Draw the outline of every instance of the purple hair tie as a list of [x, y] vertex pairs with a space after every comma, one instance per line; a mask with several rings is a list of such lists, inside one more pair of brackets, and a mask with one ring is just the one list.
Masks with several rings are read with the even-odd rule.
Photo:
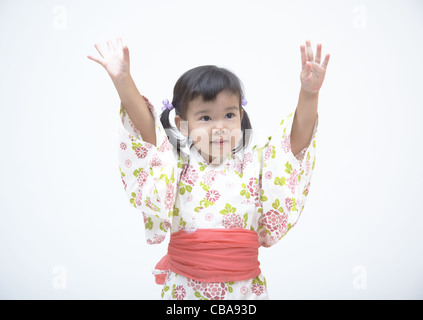
[[172, 104], [168, 102], [170, 101], [166, 99], [167, 100], [163, 100], [163, 103], [162, 112], [166, 110], [167, 108], [169, 111], [172, 110], [174, 108]]
[[247, 104], [247, 100], [246, 100], [243, 98], [242, 97], [241, 104], [242, 106], [246, 106]]

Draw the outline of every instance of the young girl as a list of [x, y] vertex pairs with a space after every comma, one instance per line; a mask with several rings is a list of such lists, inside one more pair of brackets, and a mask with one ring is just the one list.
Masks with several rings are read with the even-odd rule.
[[[111, 77], [121, 99], [120, 114], [121, 119], [119, 160], [122, 182], [131, 204], [143, 213], [147, 243], [152, 244], [162, 243], [169, 230], [170, 238], [167, 255], [158, 263], [155, 270], [156, 282], [163, 285], [161, 297], [165, 299], [268, 299], [265, 279], [260, 270], [258, 259], [258, 248], [273, 246], [295, 225], [303, 210], [310, 188], [310, 183], [315, 164], [316, 133], [318, 124], [317, 103], [329, 58], [328, 54], [320, 66], [322, 44], [318, 44], [315, 59], [309, 41], [300, 47], [302, 64], [300, 96], [296, 111], [281, 119], [275, 132], [259, 145], [249, 145], [251, 126], [245, 107], [246, 103], [240, 81], [231, 71], [213, 66], [201, 66], [185, 72], [176, 83], [172, 102], [164, 100], [161, 117], [150, 101], [139, 93], [129, 72], [129, 48], [118, 38], [116, 43], [107, 42], [108, 51], [95, 44], [101, 58], [87, 57], [103, 66]], [[170, 125], [169, 115], [174, 109], [176, 129]]]

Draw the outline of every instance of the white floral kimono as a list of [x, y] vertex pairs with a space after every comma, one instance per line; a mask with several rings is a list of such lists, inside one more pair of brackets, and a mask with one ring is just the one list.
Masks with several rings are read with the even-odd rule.
[[[279, 241], [295, 225], [303, 210], [309, 192], [311, 178], [315, 163], [316, 134], [318, 123], [317, 119], [309, 146], [295, 156], [291, 152], [290, 137], [293, 113], [282, 119], [275, 133], [260, 145], [249, 146], [243, 151], [233, 154], [229, 153], [220, 164], [207, 164], [194, 146], [190, 149], [178, 155], [174, 146], [170, 143], [161, 123], [159, 115], [150, 102], [144, 97], [155, 119], [156, 139], [156, 146], [143, 141], [140, 132], [136, 129], [122, 105], [120, 110], [121, 124], [119, 130], [119, 164], [122, 181], [131, 206], [141, 211], [144, 217], [146, 240], [149, 244], [157, 244], [163, 242], [168, 231], [172, 233], [181, 230], [194, 230], [198, 228], [244, 228], [258, 232], [260, 246], [270, 247]], [[200, 282], [169, 271], [162, 292], [162, 299], [268, 299], [265, 277], [261, 275], [255, 278], [241, 281], [218, 283]]]

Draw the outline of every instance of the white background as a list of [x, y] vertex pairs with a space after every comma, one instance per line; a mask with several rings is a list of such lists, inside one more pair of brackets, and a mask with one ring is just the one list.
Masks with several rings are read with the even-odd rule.
[[171, 100], [174, 84], [182, 73], [198, 65], [213, 64], [233, 70], [244, 83], [248, 104], [246, 108], [258, 137], [265, 137], [268, 129], [277, 126], [283, 116], [295, 110], [300, 87], [300, 45], [310, 38], [314, 52], [317, 43], [323, 43], [323, 55], [330, 53], [331, 57], [319, 101], [319, 124], [316, 167], [305, 209], [297, 226], [276, 246], [260, 250], [261, 268], [267, 280], [270, 299], [423, 299], [423, 283], [421, 186], [422, 170], [422, 60], [423, 4], [421, 0], [395, 1], [220, 1], [69, 1], [1, 1], [0, 5], [0, 144], [0, 299], [155, 299], [160, 297], [160, 286], [155, 284], [150, 271], [165, 252], [168, 243], [151, 247], [145, 242], [142, 215], [129, 204], [124, 192], [117, 164], [119, 98], [105, 70], [85, 56], [97, 53], [93, 45], [121, 36], [129, 46], [132, 74], [141, 92], [159, 108], [163, 99]]

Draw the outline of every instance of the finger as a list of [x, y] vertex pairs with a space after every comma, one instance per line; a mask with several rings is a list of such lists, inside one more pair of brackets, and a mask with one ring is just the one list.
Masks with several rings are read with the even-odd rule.
[[125, 46], [127, 45], [123, 46], [123, 53], [124, 61], [129, 62], [129, 50], [127, 46]]
[[129, 51], [128, 47], [126, 43], [123, 43], [122, 39], [119, 36], [118, 40], [120, 47], [123, 53], [124, 61], [130, 62], [129, 61]]
[[110, 41], [111, 40], [107, 41], [107, 46], [108, 44], [109, 51], [114, 52], [115, 51], [115, 47], [114, 47], [112, 42]]
[[317, 47], [315, 61], [316, 63], [320, 64], [321, 58], [322, 44], [317, 44]]
[[306, 65], [307, 58], [306, 57], [306, 50], [304, 45], [301, 45], [300, 48], [301, 53], [301, 57], [302, 69], [304, 69]]
[[326, 69], [330, 58], [330, 54], [326, 54], [325, 59], [322, 65], [322, 67]]
[[307, 60], [309, 61], [313, 61], [313, 52], [311, 46], [311, 42], [312, 41], [308, 40], [307, 39], [306, 44]]
[[307, 61], [306, 64], [305, 73], [305, 77], [309, 77], [311, 73], [312, 68], [311, 63]]
[[119, 51], [121, 52], [123, 49], [122, 39], [119, 37], [117, 39], [117, 46]]
[[104, 58], [104, 54], [105, 55], [103, 50], [100, 45], [96, 43], [97, 44], [94, 44], [95, 47], [101, 56], [103, 58]]
[[100, 64], [100, 65], [104, 65], [103, 64], [102, 60], [97, 58], [90, 55], [87, 55], [87, 59], [88, 58]]

